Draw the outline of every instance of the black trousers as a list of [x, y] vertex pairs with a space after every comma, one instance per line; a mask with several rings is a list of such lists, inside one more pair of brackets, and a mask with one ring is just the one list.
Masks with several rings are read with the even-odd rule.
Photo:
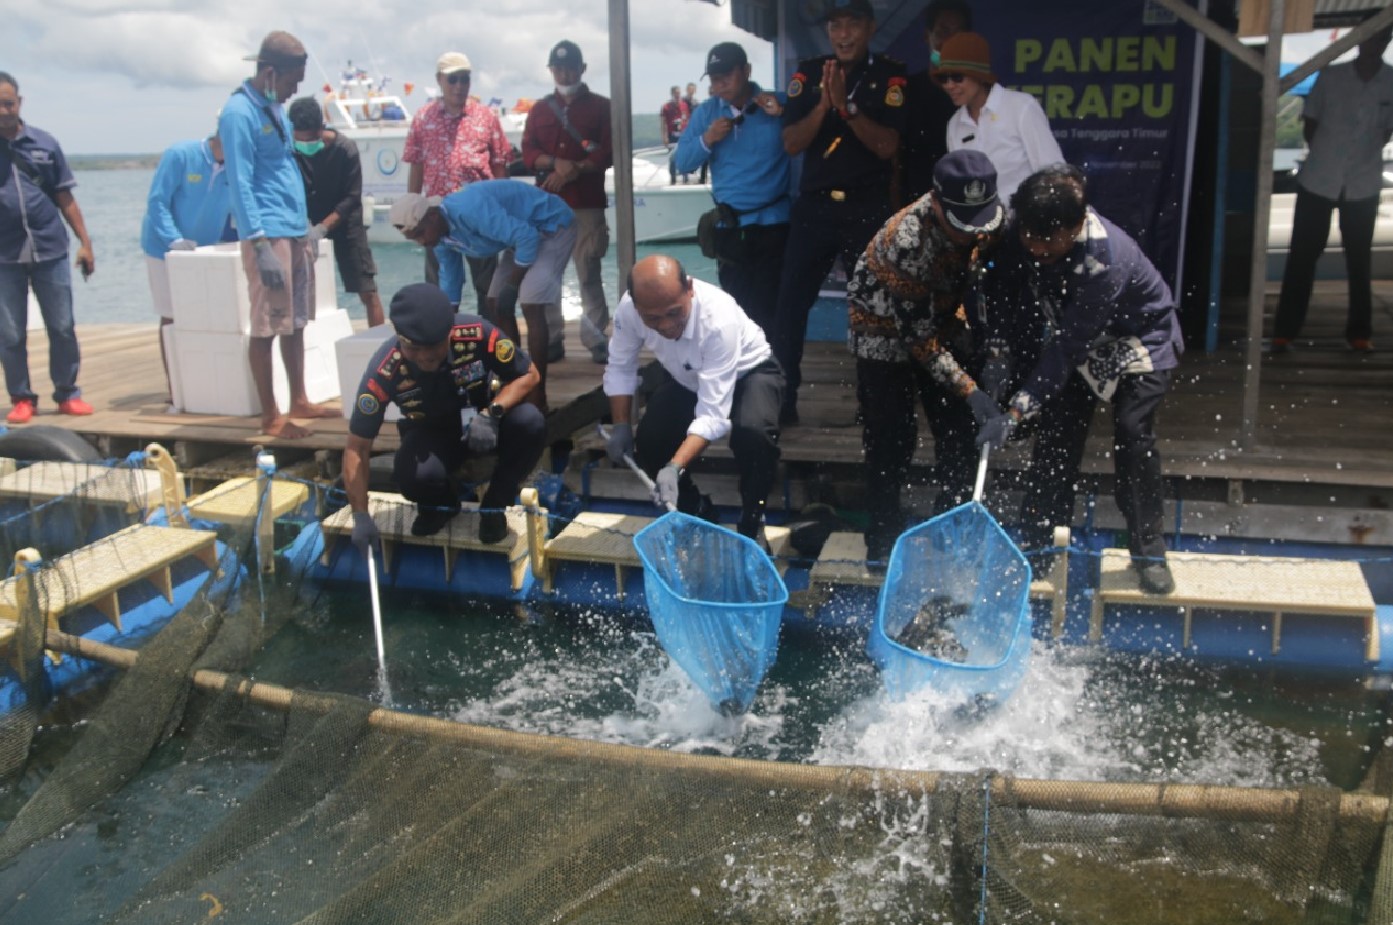
[[718, 269], [720, 285], [763, 330], [767, 338], [772, 337], [775, 329], [774, 323], [789, 228], [787, 222], [773, 225], [747, 225], [732, 229], [717, 229], [717, 243], [719, 258]]
[[801, 381], [800, 367], [810, 310], [827, 275], [837, 257], [841, 257], [848, 276], [871, 239], [892, 213], [887, 190], [865, 189], [850, 192], [844, 201], [835, 201], [825, 192], [802, 193], [793, 204], [776, 312], [774, 336], [771, 345], [787, 379], [786, 404], [794, 406]]
[[900, 506], [901, 487], [907, 483], [918, 438], [916, 403], [922, 402], [935, 445], [935, 478], [939, 489], [933, 513], [941, 513], [969, 499], [975, 478], [975, 422], [966, 402], [937, 384], [919, 364], [857, 359], [857, 391], [862, 417], [866, 506], [870, 520], [865, 534], [869, 559], [884, 559], [906, 525]]
[[[742, 376], [735, 386], [731, 415], [730, 445], [738, 470], [743, 509], [751, 512], [767, 499], [774, 485], [779, 457], [779, 412], [784, 396], [784, 376], [772, 358]], [[650, 397], [635, 436], [635, 462], [652, 477], [670, 460], [687, 436], [687, 430], [695, 417], [697, 394], [666, 375]], [[679, 511], [695, 515], [700, 507], [700, 493], [688, 474], [679, 483]]]
[[1274, 326], [1274, 337], [1292, 339], [1298, 336], [1304, 324], [1312, 290], [1317, 262], [1328, 242], [1332, 211], [1339, 209], [1339, 222], [1346, 263], [1349, 291], [1345, 336], [1347, 340], [1368, 340], [1372, 334], [1371, 250], [1380, 200], [1378, 196], [1359, 200], [1331, 200], [1298, 188], [1292, 223], [1292, 236]]
[[[1154, 419], [1171, 382], [1173, 370], [1122, 376], [1112, 399], [1114, 430], [1115, 499], [1128, 525], [1130, 550], [1134, 556], [1164, 557], [1162, 468], [1154, 433]], [[1030, 549], [1049, 545], [1054, 526], [1072, 524], [1076, 485], [1088, 430], [1098, 400], [1080, 375], [1073, 373], [1061, 393], [1042, 408], [1022, 506], [1021, 520], [1024, 544]]]
[[[453, 475], [471, 454], [462, 442], [459, 418], [453, 418], [453, 426], [408, 426], [401, 429], [401, 445], [394, 459], [394, 478], [403, 496], [421, 507], [459, 508], [459, 492]], [[524, 480], [536, 465], [544, 447], [546, 425], [543, 413], [530, 403], [523, 403], [510, 410], [500, 422], [496, 469], [481, 503], [483, 508], [500, 508], [513, 503]]]
[[[497, 255], [479, 259], [465, 255], [464, 259], [469, 269], [468, 275], [476, 296], [476, 304], [475, 313], [486, 316], [485, 308], [488, 291], [497, 265]], [[439, 285], [439, 264], [434, 248], [425, 248], [425, 281], [432, 285]], [[463, 306], [460, 310], [467, 311]]]

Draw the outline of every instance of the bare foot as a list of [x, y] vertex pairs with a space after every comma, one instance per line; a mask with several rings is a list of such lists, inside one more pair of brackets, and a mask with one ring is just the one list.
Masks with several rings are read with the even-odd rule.
[[338, 412], [324, 405], [314, 404], [306, 402], [302, 404], [292, 404], [288, 412], [288, 416], [298, 418], [318, 419], [323, 418], [330, 418], [339, 416]]
[[288, 416], [280, 415], [268, 421], [263, 418], [262, 425], [262, 433], [275, 437], [292, 440], [305, 438], [313, 434], [313, 430], [293, 423]]

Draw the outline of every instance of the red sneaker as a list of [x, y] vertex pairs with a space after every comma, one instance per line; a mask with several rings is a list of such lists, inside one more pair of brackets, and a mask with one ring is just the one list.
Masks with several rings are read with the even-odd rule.
[[59, 403], [58, 408], [59, 413], [74, 416], [83, 416], [93, 414], [94, 408], [79, 397], [74, 397]]
[[12, 410], [7, 414], [6, 421], [10, 424], [24, 424], [29, 422], [36, 413], [36, 405], [33, 400], [21, 399], [14, 402]]
[[1370, 339], [1353, 339], [1348, 341], [1349, 348], [1354, 352], [1361, 353], [1374, 353], [1374, 347]]

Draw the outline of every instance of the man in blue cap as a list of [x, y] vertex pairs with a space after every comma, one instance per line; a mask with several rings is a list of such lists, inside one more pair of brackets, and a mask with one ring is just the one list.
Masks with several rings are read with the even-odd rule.
[[938, 491], [935, 508], [938, 513], [968, 499], [973, 482], [976, 428], [1002, 412], [964, 369], [968, 359], [959, 345], [965, 339], [974, 282], [1002, 225], [1003, 209], [996, 194], [996, 170], [981, 152], [962, 150], [945, 155], [935, 165], [932, 191], [896, 214], [881, 228], [857, 263], [848, 285], [848, 345], [857, 358], [857, 387], [864, 432], [866, 504], [870, 518], [865, 537], [868, 561], [883, 563], [905, 524], [900, 508], [900, 489], [908, 480], [917, 439], [916, 398], [922, 403], [934, 440]]
[[[492, 545], [508, 535], [504, 508], [515, 500], [520, 486], [541, 455], [546, 423], [540, 411], [525, 399], [540, 379], [536, 368], [503, 332], [479, 316], [456, 312], [441, 288], [424, 282], [403, 287], [391, 301], [390, 318], [398, 336], [384, 343], [370, 361], [358, 390], [343, 459], [344, 488], [353, 512], [353, 542], [361, 549], [378, 540], [378, 530], [368, 511], [369, 458], [389, 402], [401, 408], [401, 445], [395, 459], [394, 478], [403, 496], [417, 504], [418, 513], [411, 529], [415, 536], [435, 535], [462, 509], [454, 475], [467, 458], [497, 452], [497, 465], [480, 505], [479, 540]], [[494, 376], [504, 384], [497, 394], [490, 394]]]

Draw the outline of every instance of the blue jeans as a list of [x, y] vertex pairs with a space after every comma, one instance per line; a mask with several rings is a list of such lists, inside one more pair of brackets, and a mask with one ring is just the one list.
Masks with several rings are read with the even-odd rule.
[[40, 308], [48, 335], [50, 376], [54, 386], [54, 401], [61, 402], [81, 395], [76, 383], [80, 362], [80, 352], [74, 329], [71, 271], [65, 256], [31, 264], [0, 264], [0, 361], [3, 365], [7, 389], [12, 401], [27, 400], [37, 402], [38, 397], [32, 390], [29, 377], [27, 351], [27, 297], [31, 284]]

